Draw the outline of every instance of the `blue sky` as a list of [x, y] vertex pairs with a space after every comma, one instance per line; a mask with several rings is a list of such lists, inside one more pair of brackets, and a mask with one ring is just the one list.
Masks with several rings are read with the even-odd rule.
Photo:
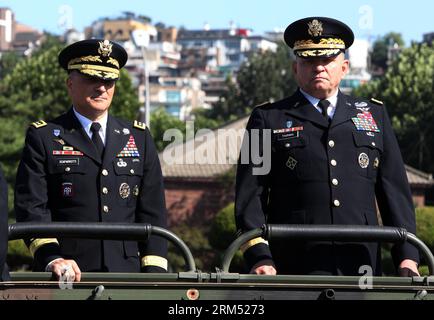
[[228, 28], [231, 20], [239, 27], [253, 29], [253, 34], [260, 34], [278, 28], [284, 28], [291, 22], [300, 18], [317, 15], [333, 17], [343, 21], [352, 28], [357, 38], [373, 39], [390, 31], [400, 32], [408, 45], [411, 40], [421, 41], [423, 33], [434, 32], [434, 24], [432, 16], [434, 9], [434, 1], [430, 0], [397, 1], [381, 0], [298, 0], [212, 0], [208, 1], [188, 0], [136, 0], [108, 0], [104, 1], [90, 0], [43, 0], [39, 1], [17, 0], [4, 1], [0, 0], [0, 7], [8, 7], [13, 10], [18, 21], [41, 30], [45, 30], [58, 34], [62, 33], [65, 25], [72, 25], [80, 31], [100, 17], [115, 17], [123, 11], [130, 11], [151, 17], [153, 23], [160, 22], [177, 27], [183, 26], [189, 29], [201, 29], [206, 22], [213, 28]]

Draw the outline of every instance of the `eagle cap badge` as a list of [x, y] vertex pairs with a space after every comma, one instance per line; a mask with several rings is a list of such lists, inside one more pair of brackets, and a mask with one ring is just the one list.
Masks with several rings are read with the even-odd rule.
[[322, 35], [323, 30], [322, 23], [316, 19], [315, 19], [310, 22], [308, 22], [308, 33], [313, 37], [317, 37]]
[[105, 40], [103, 41], [99, 41], [99, 46], [98, 53], [104, 57], [109, 57], [112, 52], [112, 48], [113, 44], [111, 44], [109, 40]]

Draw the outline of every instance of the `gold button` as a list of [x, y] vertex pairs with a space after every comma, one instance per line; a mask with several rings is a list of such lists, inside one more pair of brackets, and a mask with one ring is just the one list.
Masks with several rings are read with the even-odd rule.
[[109, 207], [107, 206], [103, 206], [103, 211], [106, 213], [110, 212], [109, 211]]
[[375, 142], [370, 143], [373, 145], [371, 146], [376, 146]]
[[130, 173], [133, 174], [135, 173], [134, 169], [130, 169]]
[[65, 170], [66, 172], [70, 172], [71, 168], [70, 167], [66, 167]]
[[334, 200], [333, 204], [335, 205], [333, 206], [339, 207], [340, 205], [340, 201], [336, 199], [337, 200]]
[[104, 194], [108, 194], [109, 190], [108, 192], [108, 188], [104, 187], [102, 189], [102, 193]]
[[102, 175], [107, 176], [108, 174], [108, 170], [104, 169], [102, 171]]
[[329, 140], [328, 144], [329, 144], [330, 147], [334, 147], [335, 143], [333, 140]]
[[336, 166], [337, 165], [337, 161], [333, 159], [332, 158], [331, 163], [332, 166]]
[[332, 179], [332, 184], [336, 186], [338, 185], [338, 180], [336, 179]]

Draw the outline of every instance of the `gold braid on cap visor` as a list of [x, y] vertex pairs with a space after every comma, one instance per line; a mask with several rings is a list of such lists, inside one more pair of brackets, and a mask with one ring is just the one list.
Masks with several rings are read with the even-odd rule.
[[342, 49], [326, 49], [318, 50], [314, 49], [316, 50], [310, 50], [296, 51], [295, 54], [300, 57], [312, 57], [331, 56], [337, 54], [342, 51], [340, 50]]
[[345, 44], [343, 40], [338, 38], [324, 38], [319, 41], [319, 43], [314, 43], [314, 41], [309, 39], [310, 40], [300, 40], [295, 42], [293, 50], [295, 51], [298, 50], [319, 49], [345, 49]]
[[86, 64], [78, 64], [74, 65], [68, 65], [68, 70], [77, 70], [81, 72], [92, 76], [103, 77], [113, 79], [118, 78], [120, 73], [119, 74], [119, 69], [96, 65]]

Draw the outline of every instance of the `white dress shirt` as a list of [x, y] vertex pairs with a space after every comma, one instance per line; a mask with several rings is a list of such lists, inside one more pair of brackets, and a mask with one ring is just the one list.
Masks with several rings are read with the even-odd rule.
[[[86, 133], [89, 137], [91, 140], [92, 138], [92, 134], [93, 134], [90, 128], [93, 122], [87, 118], [76, 111], [74, 107], [73, 106], [73, 111], [75, 115], [83, 127]], [[100, 136], [103, 143], [105, 146], [106, 140], [106, 130], [107, 126], [108, 114], [106, 113], [103, 118], [100, 119], [96, 122], [100, 122], [101, 127], [99, 131]]]
[[[336, 109], [338, 90], [336, 90], [336, 92], [331, 96], [326, 99], [331, 103], [327, 109], [327, 112], [328, 116], [332, 119], [336, 110]], [[321, 99], [319, 99], [310, 95], [304, 91], [300, 88], [300, 91], [312, 105], [316, 108], [318, 112], [322, 113], [322, 109], [318, 106], [318, 104]]]

